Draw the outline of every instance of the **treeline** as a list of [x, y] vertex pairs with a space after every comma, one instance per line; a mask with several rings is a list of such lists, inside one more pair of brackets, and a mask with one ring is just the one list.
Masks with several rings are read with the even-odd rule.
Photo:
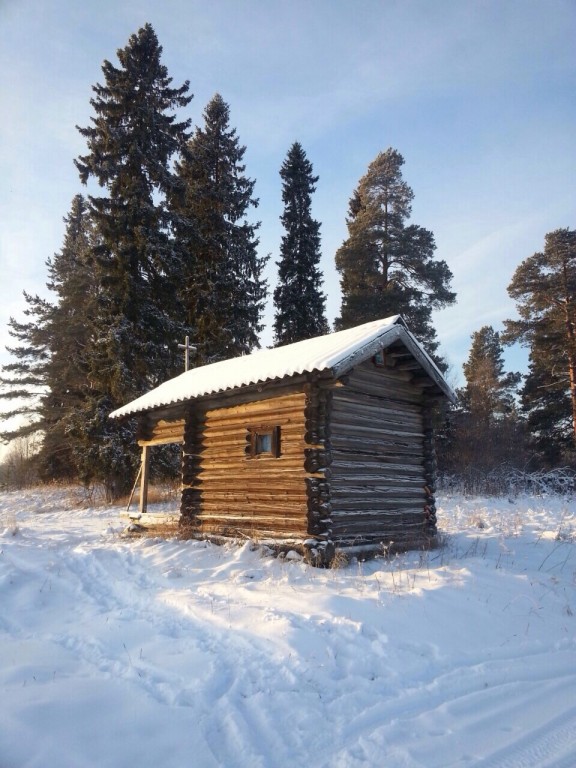
[[[440, 462], [444, 471], [469, 479], [472, 486], [480, 475], [487, 476], [498, 468], [510, 468], [533, 472], [564, 466], [576, 468], [576, 230], [560, 229], [546, 235], [544, 249], [523, 261], [513, 275], [508, 291], [515, 301], [520, 320], [504, 320], [504, 331], [500, 334], [490, 326], [485, 326], [473, 334], [470, 354], [463, 368], [466, 384], [459, 392], [459, 402], [449, 415], [440, 439]], [[519, 342], [529, 350], [529, 366], [525, 376], [504, 371], [503, 346]]]
[[[267, 259], [258, 256], [258, 223], [250, 219], [258, 201], [243, 161], [245, 149], [231, 124], [229, 105], [217, 93], [203, 111], [203, 125], [191, 130], [191, 120], [176, 115], [190, 104], [189, 81], [175, 88], [161, 59], [162, 49], [149, 23], [130, 38], [126, 47], [117, 51], [118, 65], [103, 62], [103, 82], [93, 86], [91, 125], [78, 128], [86, 142], [87, 152], [75, 160], [81, 182], [95, 193], [75, 196], [65, 222], [65, 236], [61, 250], [47, 261], [48, 285], [53, 301], [26, 294], [25, 320], [10, 319], [9, 330], [16, 343], [9, 349], [15, 361], [3, 367], [1, 396], [17, 404], [2, 417], [16, 419], [17, 426], [0, 433], [5, 442], [43, 435], [35, 461], [41, 480], [78, 479], [84, 483], [103, 482], [110, 500], [128, 491], [139, 463], [133, 423], [115, 424], [108, 419], [109, 412], [182, 371], [182, 359], [177, 345], [189, 336], [195, 348], [194, 366], [248, 353], [258, 347], [268, 289], [263, 273]], [[275, 342], [282, 345], [328, 331], [320, 270], [320, 225], [311, 216], [311, 198], [317, 179], [300, 143], [294, 142], [281, 169], [285, 235], [280, 250], [280, 284], [275, 292]], [[153, 471], [164, 476], [175, 473], [179, 458], [168, 448], [155, 451]]]
[[[258, 254], [258, 223], [250, 220], [256, 208], [255, 181], [246, 174], [245, 149], [230, 122], [230, 107], [218, 93], [205, 108], [202, 125], [192, 130], [190, 120], [176, 115], [190, 104], [189, 82], [175, 88], [161, 59], [162, 50], [152, 27], [147, 23], [117, 53], [119, 65], [103, 62], [103, 83], [93, 86], [91, 125], [78, 129], [86, 140], [87, 152], [75, 160], [80, 179], [93, 193], [73, 197], [61, 250], [46, 262], [51, 301], [26, 294], [25, 320], [10, 320], [13, 362], [3, 367], [1, 396], [18, 404], [3, 417], [19, 417], [18, 427], [0, 433], [4, 441], [42, 434], [41, 446], [34, 460], [43, 480], [66, 479], [104, 483], [109, 500], [125, 493], [133, 482], [139, 461], [132, 422], [109, 422], [108, 413], [183, 370], [178, 344], [188, 335], [196, 349], [193, 366], [244, 354], [258, 348], [268, 287], [262, 274], [267, 260]], [[548, 237], [546, 251], [521, 265], [509, 290], [517, 301], [522, 322], [508, 322], [504, 339], [488, 327], [475, 333], [460, 404], [442, 423], [441, 458], [445, 468], [463, 470], [469, 463], [525, 461], [546, 465], [571, 459], [573, 448], [571, 394], [574, 390], [574, 357], [566, 317], [572, 322], [572, 285], [575, 233], [563, 230]], [[409, 222], [413, 192], [402, 177], [403, 157], [392, 148], [377, 155], [351, 197], [347, 221], [348, 236], [334, 258], [341, 282], [342, 306], [334, 327], [341, 329], [399, 313], [444, 371], [431, 313], [456, 302], [448, 264], [436, 258], [433, 232]], [[293, 142], [280, 169], [284, 231], [278, 253], [278, 283], [273, 292], [275, 345], [287, 344], [329, 332], [322, 286], [320, 223], [312, 217], [311, 205], [318, 180], [301, 144]], [[518, 395], [521, 377], [503, 372], [501, 344], [517, 340], [531, 348], [530, 370]], [[178, 457], [168, 448], [154, 452], [156, 474], [176, 474]], [[534, 298], [547, 284], [548, 295]]]

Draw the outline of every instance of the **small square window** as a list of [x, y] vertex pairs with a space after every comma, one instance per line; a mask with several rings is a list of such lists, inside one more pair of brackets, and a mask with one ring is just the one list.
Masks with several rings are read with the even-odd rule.
[[280, 426], [264, 426], [262, 427], [249, 427], [247, 433], [247, 440], [246, 453], [249, 458], [265, 457], [272, 457], [276, 458], [280, 456]]

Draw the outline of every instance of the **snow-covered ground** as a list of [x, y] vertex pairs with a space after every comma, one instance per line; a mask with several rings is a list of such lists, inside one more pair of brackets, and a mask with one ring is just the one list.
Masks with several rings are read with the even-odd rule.
[[483, 499], [442, 498], [439, 515], [446, 545], [437, 551], [352, 563], [342, 569], [318, 570], [296, 560], [277, 560], [249, 546], [221, 547], [190, 541], [123, 538], [119, 509], [77, 507], [69, 490], [40, 489], [0, 493], [0, 768], [212, 768], [339, 767], [426, 768], [460, 766], [511, 768], [574, 768], [576, 764], [576, 502], [553, 498]]

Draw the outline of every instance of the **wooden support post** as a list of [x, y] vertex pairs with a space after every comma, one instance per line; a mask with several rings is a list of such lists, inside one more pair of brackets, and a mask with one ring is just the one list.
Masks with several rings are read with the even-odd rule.
[[150, 448], [147, 444], [142, 446], [140, 482], [140, 490], [139, 513], [143, 515], [147, 510], [148, 486], [149, 478]]

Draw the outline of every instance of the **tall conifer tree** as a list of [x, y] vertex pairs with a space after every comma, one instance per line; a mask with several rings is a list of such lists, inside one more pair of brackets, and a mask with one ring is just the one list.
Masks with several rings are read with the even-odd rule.
[[191, 328], [197, 351], [193, 362], [197, 365], [246, 353], [259, 346], [258, 335], [262, 328], [260, 321], [266, 295], [266, 284], [261, 275], [266, 259], [257, 257], [257, 224], [250, 223], [247, 218], [250, 209], [259, 205], [253, 194], [255, 182], [246, 176], [243, 161], [246, 148], [241, 145], [235, 129], [230, 127], [229, 105], [216, 93], [204, 111], [204, 126], [196, 129], [177, 168], [180, 186], [171, 200], [177, 216], [176, 237], [186, 248], [182, 296], [187, 323]]
[[322, 275], [319, 268], [320, 256], [320, 224], [311, 216], [311, 198], [319, 178], [313, 175], [313, 167], [300, 144], [296, 141], [289, 150], [280, 170], [284, 208], [281, 220], [286, 233], [282, 236], [277, 287], [274, 292], [275, 317], [274, 328], [276, 346], [287, 344], [324, 334], [329, 330], [325, 314], [325, 296], [321, 293]]
[[476, 421], [487, 424], [512, 412], [514, 408], [514, 393], [521, 377], [515, 373], [506, 373], [504, 369], [503, 350], [499, 333], [494, 330], [492, 326], [485, 326], [472, 335], [472, 344], [468, 359], [463, 365], [463, 369], [467, 384], [460, 394], [466, 409], [473, 414]]
[[576, 449], [576, 230], [560, 229], [546, 235], [544, 251], [536, 253], [518, 266], [508, 290], [510, 296], [515, 299], [520, 320], [506, 321], [505, 342], [519, 342], [530, 350], [529, 369], [522, 395], [522, 403], [535, 446], [545, 464], [551, 466], [574, 457]]
[[91, 253], [95, 243], [94, 229], [83, 196], [77, 195], [73, 200], [70, 213], [65, 219], [66, 230], [62, 249], [47, 261], [48, 277], [47, 287], [55, 296], [55, 302], [24, 294], [29, 305], [25, 313], [29, 319], [26, 323], [10, 322], [10, 333], [21, 345], [11, 350], [18, 361], [4, 367], [4, 372], [13, 375], [3, 380], [9, 386], [3, 396], [12, 398], [19, 393], [23, 402], [12, 414], [27, 418], [14, 432], [1, 434], [5, 438], [21, 436], [37, 431], [44, 435], [38, 460], [41, 476], [47, 479], [75, 478], [77, 470], [75, 444], [70, 428], [75, 412], [82, 407], [89, 387], [86, 358], [92, 339], [98, 289], [91, 261]]
[[395, 150], [390, 148], [377, 156], [360, 182], [350, 202], [347, 223], [349, 235], [336, 254], [336, 265], [341, 276], [342, 298], [341, 314], [336, 323], [337, 328], [342, 329], [375, 319], [401, 313], [414, 333], [432, 353], [437, 349], [436, 333], [431, 323], [432, 310], [443, 308], [455, 302], [455, 294], [449, 289], [452, 275], [445, 261], [434, 260], [435, 243], [433, 233], [420, 226], [406, 223], [411, 214], [412, 190], [402, 178], [401, 168], [405, 159]]
[[490, 326], [485, 326], [472, 335], [472, 344], [468, 358], [463, 367], [466, 383], [465, 387], [458, 390], [459, 402], [457, 407], [449, 411], [447, 428], [441, 441], [440, 457], [443, 468], [471, 482], [470, 489], [482, 476], [505, 467], [525, 467], [527, 459], [524, 423], [519, 416], [514, 395], [521, 378], [519, 373], [506, 373], [504, 369], [503, 349], [499, 334]]
[[173, 111], [190, 103], [188, 82], [175, 89], [161, 60], [162, 49], [151, 25], [146, 23], [117, 54], [121, 66], [116, 67], [106, 60], [103, 65], [105, 85], [94, 85], [92, 126], [78, 129], [87, 140], [88, 153], [75, 161], [83, 184], [94, 178], [107, 194], [88, 197], [99, 240], [94, 256], [100, 285], [97, 325], [90, 356], [91, 399], [77, 419], [77, 435], [83, 440], [86, 475], [104, 478], [110, 497], [125, 491], [137, 462], [130, 428], [108, 422], [107, 413], [166, 379], [181, 369], [176, 343], [185, 331], [176, 299], [181, 266], [178, 252], [170, 236], [172, 216], [165, 200], [175, 191], [176, 179], [171, 170], [172, 157], [185, 149], [190, 121], [177, 122]]

